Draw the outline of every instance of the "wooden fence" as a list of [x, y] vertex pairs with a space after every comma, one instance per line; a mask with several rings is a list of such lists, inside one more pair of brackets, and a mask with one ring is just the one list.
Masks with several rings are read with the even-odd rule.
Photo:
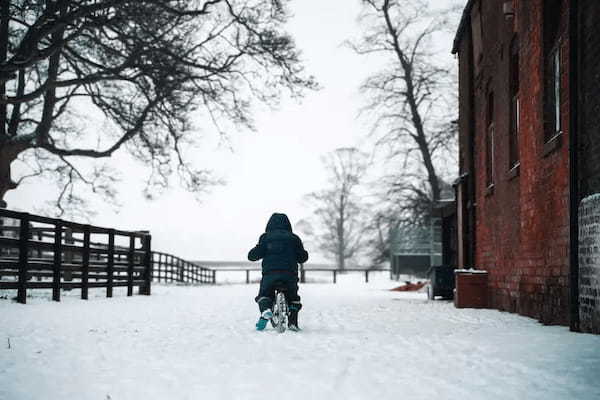
[[17, 289], [17, 302], [26, 303], [27, 291], [35, 289], [52, 289], [52, 300], [60, 301], [61, 289], [81, 289], [81, 299], [88, 299], [88, 288], [106, 288], [106, 297], [112, 297], [114, 287], [126, 287], [128, 296], [132, 296], [134, 287], [138, 287], [140, 294], [147, 295], [151, 294], [152, 266], [151, 235], [144, 231], [130, 232], [82, 224], [3, 209], [0, 210], [0, 289]]
[[214, 284], [216, 280], [215, 270], [201, 266], [195, 263], [187, 261], [173, 255], [160, 252], [152, 252], [152, 263], [154, 271], [154, 281], [170, 283], [172, 282], [187, 283], [205, 283]]

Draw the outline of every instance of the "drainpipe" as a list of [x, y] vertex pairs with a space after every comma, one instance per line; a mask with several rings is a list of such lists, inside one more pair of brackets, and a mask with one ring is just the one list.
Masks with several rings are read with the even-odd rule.
[[[470, 90], [469, 97], [469, 107], [470, 111], [468, 125], [469, 123], [468, 149], [469, 155], [467, 183], [466, 188], [467, 206], [466, 210], [468, 215], [469, 232], [468, 239], [468, 267], [475, 268], [476, 238], [476, 183], [475, 160], [475, 136], [476, 132], [475, 109], [475, 85], [474, 72], [475, 64], [473, 50], [473, 42], [469, 47], [469, 86]], [[465, 266], [461, 266], [463, 269]]]
[[578, 172], [578, 105], [579, 101], [578, 84], [579, 67], [578, 58], [579, 49], [578, 34], [578, 0], [570, 2], [569, 13], [569, 46], [570, 50], [569, 67], [569, 97], [570, 101], [569, 110], [570, 115], [569, 120], [569, 188], [570, 250], [569, 254], [570, 270], [569, 282], [570, 294], [569, 306], [570, 310], [570, 331], [580, 331], [579, 326], [579, 280], [578, 245], [578, 213], [579, 201]]

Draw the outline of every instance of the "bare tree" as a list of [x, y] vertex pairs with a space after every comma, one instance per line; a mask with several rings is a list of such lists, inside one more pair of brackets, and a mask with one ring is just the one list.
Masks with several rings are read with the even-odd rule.
[[414, 214], [430, 208], [431, 204], [441, 198], [442, 186], [440, 170], [448, 167], [448, 160], [452, 160], [456, 151], [456, 128], [452, 121], [456, 119], [455, 84], [451, 67], [445, 66], [438, 56], [432, 43], [437, 34], [445, 31], [450, 13], [431, 10], [432, 1], [412, 0], [362, 0], [364, 6], [361, 22], [364, 27], [363, 39], [349, 44], [357, 53], [363, 55], [379, 54], [387, 59], [387, 65], [367, 79], [360, 89], [369, 100], [363, 112], [374, 118], [373, 131], [378, 145], [387, 147], [391, 159], [399, 162], [398, 171], [387, 177], [389, 184], [386, 196], [392, 196]]
[[[57, 201], [61, 211], [64, 203], [78, 201], [75, 184], [87, 184], [96, 192], [113, 197], [113, 177], [103, 168], [81, 167], [81, 160], [107, 158], [123, 148], [149, 168], [146, 189], [148, 195], [168, 185], [170, 176], [177, 171], [185, 188], [193, 192], [201, 192], [214, 181], [206, 170], [196, 170], [184, 152], [197, 131], [191, 120], [192, 113], [210, 121], [221, 135], [230, 126], [252, 127], [251, 108], [254, 101], [275, 104], [284, 88], [293, 96], [300, 96], [303, 89], [316, 87], [313, 79], [305, 74], [292, 38], [283, 29], [288, 16], [284, 0], [3, 0], [0, 4], [0, 201], [23, 180], [35, 176], [54, 177], [62, 189]], [[14, 182], [10, 168], [18, 158], [26, 163], [31, 171]], [[90, 108], [102, 115], [106, 122], [100, 127], [86, 126]]]
[[357, 258], [361, 252], [365, 235], [365, 207], [359, 190], [367, 169], [368, 164], [366, 155], [355, 148], [340, 148], [324, 156], [323, 162], [329, 177], [328, 188], [308, 195], [307, 200], [313, 208], [313, 217], [299, 223], [299, 227], [311, 238], [324, 254], [334, 259], [338, 269], [345, 270], [349, 260]]
[[[416, 232], [429, 228], [431, 221], [432, 201], [428, 193], [426, 181], [421, 180], [421, 185], [417, 186], [414, 182], [406, 185], [395, 176], [381, 178], [379, 184], [383, 190], [374, 191], [373, 196], [377, 199], [369, 210], [369, 222], [367, 226], [368, 238], [365, 245], [369, 250], [369, 258], [373, 265], [380, 265], [389, 261], [391, 256], [391, 240], [397, 233], [399, 229], [403, 228], [404, 235], [412, 230]], [[452, 192], [452, 186], [440, 179], [441, 192], [443, 197], [448, 197]], [[402, 240], [411, 241], [412, 237], [406, 237]]]
[[399, 225], [399, 220], [395, 214], [389, 213], [387, 208], [383, 208], [378, 210], [372, 210], [367, 227], [369, 234], [365, 246], [368, 250], [368, 256], [373, 266], [378, 266], [389, 261], [391, 256], [390, 239], [391, 235]]

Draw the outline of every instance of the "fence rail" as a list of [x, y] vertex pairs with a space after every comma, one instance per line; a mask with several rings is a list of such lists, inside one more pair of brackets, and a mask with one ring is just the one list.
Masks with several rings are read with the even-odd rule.
[[[309, 267], [305, 267], [301, 265], [298, 272], [299, 274], [299, 279], [300, 283], [306, 283], [306, 276], [308, 272], [332, 272], [332, 282], [337, 284], [337, 278], [339, 274], [356, 272], [364, 274], [365, 282], [369, 283], [369, 276], [371, 272], [391, 271], [388, 269], [379, 268], [363, 269], [345, 269], [343, 270], [331, 268], [315, 267], [317, 268]], [[227, 266], [215, 267], [212, 268], [216, 276], [216, 272], [246, 272], [246, 284], [250, 284], [250, 272], [260, 272], [261, 270], [260, 266], [245, 267], [241, 266], [235, 266], [231, 267]]]
[[52, 300], [60, 301], [61, 289], [81, 289], [81, 299], [87, 299], [89, 288], [106, 288], [106, 297], [112, 297], [114, 287], [126, 287], [128, 297], [133, 294], [134, 287], [138, 287], [140, 294], [147, 295], [151, 294], [152, 266], [151, 235], [144, 231], [124, 231], [78, 223], [8, 210], [0, 208], [0, 289], [17, 289], [17, 302], [26, 303], [27, 291], [38, 289], [52, 289]]
[[203, 283], [214, 284], [216, 280], [215, 270], [201, 266], [197, 264], [166, 253], [158, 252], [152, 252], [152, 263], [154, 271], [154, 280], [158, 282], [163, 282], [170, 283], [174, 282], [185, 283]]

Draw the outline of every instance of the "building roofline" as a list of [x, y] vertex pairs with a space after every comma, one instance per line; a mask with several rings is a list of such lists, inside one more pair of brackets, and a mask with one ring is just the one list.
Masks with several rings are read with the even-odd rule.
[[451, 53], [454, 54], [458, 53], [460, 42], [469, 22], [471, 10], [474, 4], [475, 0], [468, 0], [468, 1], [463, 11], [462, 15], [453, 43], [453, 47]]

